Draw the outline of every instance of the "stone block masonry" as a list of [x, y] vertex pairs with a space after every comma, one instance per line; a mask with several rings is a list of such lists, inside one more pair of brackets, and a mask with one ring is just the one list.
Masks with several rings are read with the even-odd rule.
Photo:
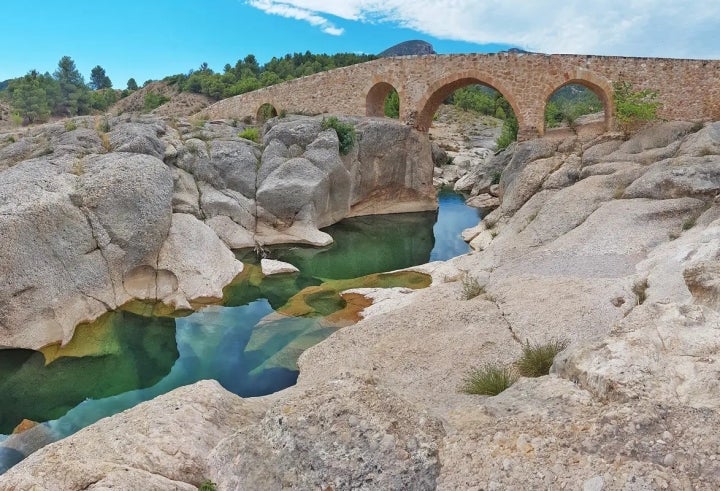
[[569, 84], [581, 84], [596, 93], [605, 106], [605, 125], [608, 130], [613, 126], [612, 83], [618, 81], [628, 81], [637, 89], [651, 89], [658, 92], [661, 105], [659, 117], [671, 120], [699, 120], [720, 119], [720, 60], [706, 60], [617, 57], [607, 56], [497, 53], [492, 54], [432, 55], [386, 58], [320, 73], [275, 85], [220, 101], [202, 112], [209, 118], [233, 118], [256, 117], [261, 106], [269, 103], [278, 112], [306, 114], [339, 114], [363, 116], [382, 116], [383, 100], [393, 88], [400, 94], [400, 120], [426, 132], [437, 108], [454, 90], [472, 84], [485, 84], [501, 92], [512, 106], [519, 123], [519, 140], [544, 135], [544, 109], [549, 98], [557, 89]]

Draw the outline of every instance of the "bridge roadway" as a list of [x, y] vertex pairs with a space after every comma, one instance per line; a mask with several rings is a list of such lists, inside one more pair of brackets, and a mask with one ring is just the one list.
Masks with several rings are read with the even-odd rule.
[[580, 84], [592, 90], [605, 105], [604, 129], [613, 128], [613, 81], [629, 81], [635, 89], [651, 89], [658, 92], [660, 104], [659, 117], [670, 120], [720, 120], [720, 60], [704, 60], [619, 57], [605, 56], [498, 53], [485, 54], [429, 55], [385, 58], [311, 75], [219, 101], [205, 110], [205, 115], [211, 118], [235, 118], [256, 117], [261, 106], [269, 103], [278, 113], [355, 115], [364, 116], [383, 116], [383, 102], [393, 88], [398, 91], [400, 102], [400, 119], [422, 131], [427, 131], [437, 108], [454, 90], [472, 84], [483, 84], [498, 90], [510, 103], [518, 120], [520, 140], [545, 135], [544, 110], [550, 96], [558, 89], [569, 84]]

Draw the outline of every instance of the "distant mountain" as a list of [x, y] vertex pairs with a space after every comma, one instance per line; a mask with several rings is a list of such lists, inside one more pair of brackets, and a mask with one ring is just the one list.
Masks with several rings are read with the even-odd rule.
[[7, 88], [8, 84], [9, 84], [10, 80], [6, 80], [4, 81], [0, 81], [0, 91], [1, 91]]
[[510, 49], [499, 52], [501, 53], [520, 54], [531, 54], [533, 53], [519, 48], [510, 48]]
[[410, 41], [402, 42], [387, 49], [378, 55], [381, 58], [398, 56], [423, 55], [436, 54], [431, 44], [427, 42], [419, 40], [412, 40]]

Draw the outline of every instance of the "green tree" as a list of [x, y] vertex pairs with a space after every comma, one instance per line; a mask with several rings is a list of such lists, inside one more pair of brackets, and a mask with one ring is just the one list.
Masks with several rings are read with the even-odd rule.
[[22, 117], [24, 121], [30, 123], [43, 122], [47, 120], [50, 115], [50, 105], [47, 92], [44, 86], [48, 85], [42, 80], [43, 76], [39, 74], [36, 70], [32, 70], [25, 76], [11, 81], [8, 87], [11, 103], [15, 111]]
[[98, 65], [91, 70], [90, 82], [89, 84], [92, 89], [96, 90], [107, 89], [112, 87], [112, 83], [110, 79], [106, 74], [105, 69]]
[[127, 90], [131, 91], [135, 91], [138, 90], [138, 85], [135, 79], [134, 78], [130, 78], [127, 83]]
[[52, 76], [59, 82], [60, 96], [53, 109], [53, 113], [62, 116], [73, 116], [79, 114], [87, 113], [88, 105], [88, 90], [83, 78], [77, 69], [73, 60], [68, 56], [63, 56], [58, 63], [58, 67]]
[[89, 94], [89, 105], [92, 109], [103, 112], [105, 111], [116, 102], [118, 97], [116, 91], [112, 89], [102, 89], [100, 90], [94, 91]]

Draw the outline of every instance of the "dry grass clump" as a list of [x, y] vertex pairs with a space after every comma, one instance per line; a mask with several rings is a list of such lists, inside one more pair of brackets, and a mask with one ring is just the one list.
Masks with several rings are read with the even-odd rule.
[[546, 343], [538, 344], [530, 344], [528, 340], [523, 347], [523, 352], [521, 356], [514, 364], [520, 376], [527, 377], [539, 377], [548, 374], [556, 355], [568, 347], [568, 340], [563, 340], [554, 339]]

